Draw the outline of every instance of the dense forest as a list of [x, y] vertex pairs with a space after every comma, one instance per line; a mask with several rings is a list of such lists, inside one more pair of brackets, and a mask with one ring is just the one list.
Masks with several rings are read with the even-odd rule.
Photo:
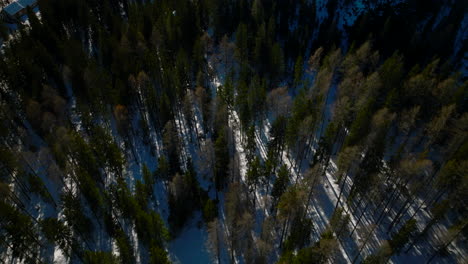
[[27, 7], [22, 23], [0, 22], [0, 263], [261, 263], [466, 263], [468, 259], [468, 2], [463, 0], [290, 0], [38, 0], [38, 8]]

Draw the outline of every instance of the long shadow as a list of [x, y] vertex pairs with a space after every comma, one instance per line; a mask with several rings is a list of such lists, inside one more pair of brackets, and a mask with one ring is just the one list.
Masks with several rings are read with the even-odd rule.
[[[323, 184], [317, 190], [315, 199], [313, 199], [314, 206], [319, 214], [323, 224], [324, 222], [323, 229], [324, 229], [328, 223], [333, 213], [335, 204], [333, 202], [327, 194], [327, 193]], [[358, 250], [358, 246], [354, 240], [355, 239], [339, 239], [343, 249], [349, 260], [353, 259]], [[344, 255], [340, 263], [345, 263], [347, 262]], [[324, 215], [323, 217], [318, 209], [316, 208], [320, 208]]]

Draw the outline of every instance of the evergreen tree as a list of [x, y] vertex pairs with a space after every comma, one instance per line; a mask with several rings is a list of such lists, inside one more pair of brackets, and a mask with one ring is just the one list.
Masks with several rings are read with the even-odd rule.
[[283, 164], [279, 169], [277, 173], [277, 177], [274, 183], [271, 193], [272, 196], [274, 201], [274, 204], [272, 208], [275, 208], [279, 198], [282, 196], [286, 189], [289, 183], [289, 173], [287, 167]]

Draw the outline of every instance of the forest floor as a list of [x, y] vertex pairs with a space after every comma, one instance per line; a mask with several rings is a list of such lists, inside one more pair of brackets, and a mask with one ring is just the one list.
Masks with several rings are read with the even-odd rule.
[[[333, 176], [336, 170], [335, 157], [331, 161], [325, 176], [315, 192], [312, 201], [312, 205], [308, 212], [314, 223], [314, 229], [312, 241], [316, 241], [327, 226], [332, 215], [340, 192], [340, 187]], [[375, 220], [375, 210], [367, 210], [359, 221], [357, 217], [364, 208], [355, 209], [356, 215], [350, 215], [350, 222], [354, 225], [358, 222], [356, 232], [351, 236], [340, 240], [339, 248], [333, 260], [334, 263], [351, 263], [362, 258], [355, 257], [364, 240], [361, 234], [367, 232]], [[182, 260], [202, 254], [202, 258], [208, 258], [206, 249], [197, 253], [193, 252], [193, 248], [203, 247], [206, 240], [206, 229], [196, 223], [200, 221], [199, 214], [195, 214], [186, 230], [171, 244], [170, 248], [182, 263], [189, 263]], [[240, 172], [242, 181], [246, 181], [245, 175], [247, 170], [247, 163], [241, 139], [240, 123], [237, 112], [232, 109], [229, 114], [229, 125], [233, 132], [235, 147], [236, 151], [239, 156]], [[423, 241], [411, 251], [394, 256], [390, 259], [391, 263], [419, 262], [433, 252], [432, 246], [427, 241]], [[257, 227], [256, 232], [260, 229], [260, 225], [269, 213], [269, 200], [266, 194], [266, 186], [257, 189], [255, 193], [256, 200], [255, 219]], [[362, 255], [367, 255], [380, 247], [383, 242], [389, 238], [385, 232], [390, 220], [386, 220], [383, 225], [371, 237], [362, 251]], [[266, 147], [270, 125], [267, 119], [263, 129], [256, 131], [258, 153], [264, 160], [266, 157]], [[307, 163], [298, 171], [291, 171], [291, 183], [301, 179], [303, 173], [307, 167]], [[293, 168], [288, 153], [283, 152], [283, 161], [289, 168]], [[343, 195], [349, 191], [353, 181], [349, 176], [344, 187]], [[429, 219], [427, 213], [422, 216], [417, 215], [418, 224], [422, 225]], [[222, 221], [224, 218], [223, 197], [220, 197], [219, 209]], [[444, 232], [444, 225], [437, 225], [435, 233], [440, 234]], [[417, 201], [409, 210], [414, 212], [422, 201]], [[216, 77], [212, 84], [213, 89], [220, 85], [220, 81]], [[340, 204], [347, 213], [351, 210], [342, 200]], [[436, 259], [438, 263], [450, 263], [451, 259]], [[332, 105], [335, 96], [333, 94], [327, 105]], [[279, 249], [275, 248], [274, 255], [279, 256]], [[236, 259], [236, 263], [243, 263], [241, 259]], [[324, 115], [330, 115], [329, 108]], [[201, 186], [207, 187], [206, 180]], [[223, 248], [224, 256], [228, 249]], [[189, 142], [185, 142], [185, 146], [189, 146]], [[183, 239], [188, 243], [180, 243]], [[214, 198], [213, 191], [210, 196]], [[271, 191], [272, 182], [269, 187]]]
[[[172, 261], [183, 264], [188, 263], [210, 263], [212, 259], [206, 247], [207, 235], [207, 229], [200, 212], [196, 211], [181, 231], [170, 239], [168, 250]], [[146, 164], [152, 172], [157, 168], [157, 158], [162, 152], [162, 140], [151, 126], [149, 133], [154, 152], [143, 142], [142, 132], [139, 128], [133, 132], [131, 138], [134, 152], [125, 147], [124, 141], [117, 132], [115, 120], [102, 124], [109, 130], [122, 149], [127, 149], [128, 164], [126, 170], [126, 178], [131, 190], [134, 189], [135, 181], [142, 178], [141, 171], [141, 165]], [[328, 170], [315, 191], [308, 213], [314, 224], [311, 241], [317, 241], [327, 226], [334, 210], [340, 190], [335, 177], [336, 168], [335, 157], [332, 157]], [[195, 124], [198, 128], [198, 136], [193, 129], [187, 129], [186, 120], [181, 112], [177, 114], [176, 126], [181, 140], [182, 150], [181, 159], [182, 165], [191, 157], [197, 171], [200, 172], [198, 153], [200, 146], [204, 144], [204, 140], [197, 140], [202, 134], [200, 112], [195, 108]], [[367, 230], [372, 225], [375, 216], [371, 214], [374, 210], [369, 210], [363, 216], [353, 236], [341, 239], [338, 250], [332, 263], [352, 263], [363, 241], [361, 234]], [[255, 194], [255, 224], [253, 236], [258, 236], [261, 229], [261, 222], [270, 215], [271, 200], [266, 190], [272, 190], [273, 180], [267, 185], [257, 188]], [[246, 155], [242, 142], [243, 136], [240, 129], [240, 120], [235, 110], [229, 110], [229, 125], [232, 131], [236, 153], [239, 157], [239, 168], [242, 181], [246, 181], [247, 162]], [[417, 263], [426, 258], [433, 252], [432, 246], [427, 241], [423, 241], [407, 254], [395, 255], [389, 260], [393, 263]], [[159, 180], [154, 187], [154, 198], [151, 204], [151, 208], [159, 213], [167, 224], [169, 213], [167, 197], [167, 186]], [[100, 223], [95, 223], [96, 229], [94, 241], [98, 241], [96, 247], [102, 250], [112, 250], [118, 255], [114, 240], [107, 236]], [[269, 137], [270, 122], [267, 118], [263, 124], [263, 128], [256, 131], [256, 141], [259, 157], [266, 159], [266, 147]], [[363, 250], [363, 254], [367, 255], [377, 249], [388, 237], [384, 232], [389, 223], [388, 220], [371, 238]], [[138, 246], [138, 240], [132, 223], [122, 222], [128, 234], [132, 234], [131, 239], [135, 247], [137, 263], [146, 263], [148, 256], [144, 249]], [[308, 162], [304, 161], [301, 167], [293, 171], [293, 163], [290, 159], [289, 154], [285, 150], [282, 154], [282, 160], [291, 170], [291, 183], [295, 183], [301, 180], [304, 172], [308, 169]], [[36, 218], [40, 219], [56, 213], [60, 219], [61, 212], [57, 212], [48, 205], [38, 202], [38, 206], [30, 211], [37, 211]], [[70, 88], [71, 120], [77, 131], [82, 130], [80, 116], [74, 105], [73, 95]], [[198, 178], [201, 188], [207, 191], [211, 199], [215, 199], [215, 191], [211, 182], [198, 173]], [[218, 204], [219, 218], [224, 231], [229, 232], [225, 224], [224, 195], [220, 191]], [[66, 258], [60, 248], [56, 247], [50, 251], [51, 261], [62, 263]], [[446, 231], [445, 224], [437, 224], [432, 235], [438, 237]], [[229, 263], [229, 250], [224, 244], [221, 256], [222, 263]], [[327, 110], [324, 119], [326, 121], [335, 97], [332, 93], [327, 104]], [[353, 180], [349, 176], [344, 187], [343, 196], [348, 193]], [[418, 226], [429, 220], [427, 214], [418, 214]], [[434, 263], [450, 263], [451, 259], [445, 258], [436, 258]], [[216, 89], [222, 81], [215, 77], [212, 83], [212, 89]], [[340, 204], [346, 212], [350, 212], [351, 208], [343, 200]], [[354, 226], [358, 220], [356, 215], [350, 214], [350, 221]], [[273, 254], [277, 260], [280, 252], [277, 242]], [[141, 117], [137, 114], [132, 120], [136, 128]], [[458, 254], [464, 254], [455, 246], [451, 246], [450, 250]], [[54, 190], [51, 195], [58, 200], [60, 190]], [[37, 159], [36, 163], [30, 164], [35, 168], [44, 167]], [[239, 252], [235, 263], [244, 263]], [[422, 201], [417, 201], [410, 211], [416, 209]], [[65, 184], [72, 189], [76, 188], [71, 181]], [[110, 174], [107, 184], [115, 180]], [[92, 220], [90, 208], [85, 208]], [[355, 212], [360, 212], [363, 208], [357, 208]], [[40, 146], [44, 144], [38, 141], [36, 145]], [[146, 110], [141, 112], [148, 114]]]
[[[206, 247], [207, 230], [199, 211], [196, 211], [180, 233], [169, 242], [168, 250], [172, 260], [176, 263], [209, 263], [212, 259]], [[111, 119], [108, 123], [102, 124], [109, 130], [122, 149], [127, 149], [126, 157], [130, 157], [126, 171], [128, 175], [127, 179], [130, 189], [134, 189], [135, 181], [142, 178], [141, 173], [141, 164], [147, 164], [152, 172], [157, 168], [157, 158], [162, 152], [162, 143], [153, 126], [150, 126], [150, 145], [154, 147], [155, 153], [151, 152], [147, 145], [142, 142], [142, 132], [139, 128], [133, 132], [131, 138], [134, 151], [128, 150], [117, 132], [115, 120]], [[333, 213], [340, 191], [340, 187], [336, 182], [335, 174], [336, 170], [335, 157], [333, 157], [321, 183], [316, 189], [308, 213], [313, 221], [314, 227], [311, 241], [317, 241], [327, 226]], [[358, 220], [355, 213], [350, 215], [350, 222], [354, 225], [359, 221], [357, 231], [350, 237], [340, 240], [339, 249], [332, 263], [352, 263], [364, 239], [361, 234], [371, 227], [376, 217], [373, 213], [376, 208], [371, 208], [363, 214], [362, 220]], [[177, 113], [176, 124], [182, 144], [181, 164], [185, 164], [190, 157], [199, 173], [199, 164], [198, 150], [203, 143], [203, 138], [199, 144], [197, 139], [202, 135], [201, 120], [199, 110], [195, 108], [195, 124], [198, 134], [193, 129], [189, 129], [182, 113]], [[235, 110], [229, 110], [229, 125], [233, 134], [235, 151], [239, 157], [239, 168], [242, 181], [246, 182], [247, 161], [242, 142], [243, 135], [240, 129], [240, 122], [238, 114]], [[261, 186], [255, 190], [255, 217], [256, 227], [253, 231], [258, 234], [261, 224], [265, 218], [269, 216], [271, 203], [266, 190], [271, 190], [273, 181], [266, 186]], [[408, 253], [394, 256], [389, 260], [393, 263], [417, 263], [426, 258], [433, 252], [432, 242], [423, 241]], [[152, 209], [160, 213], [166, 223], [169, 215], [169, 211], [167, 199], [167, 187], [159, 180], [155, 186]], [[385, 230], [389, 223], [389, 219], [385, 219], [382, 226], [378, 228], [363, 250], [364, 255], [374, 252], [388, 237]], [[259, 156], [266, 160], [266, 148], [269, 138], [270, 120], [264, 120], [263, 128], [256, 131], [256, 142]], [[114, 241], [109, 237], [99, 224], [95, 223], [97, 229], [95, 241], [99, 241], [97, 247], [103, 250], [112, 250], [116, 252]], [[60, 220], [62, 213], [39, 201], [30, 203], [38, 206], [29, 210], [35, 212], [35, 218], [40, 219], [57, 214]], [[147, 263], [147, 255], [139, 245], [132, 223], [123, 223], [128, 234], [132, 234], [132, 240], [137, 252], [137, 263]], [[335, 85], [326, 103], [327, 107], [322, 119], [326, 127], [337, 94]], [[81, 130], [81, 123], [79, 114], [75, 108], [73, 97], [70, 91], [71, 105], [71, 120], [77, 131]], [[291, 182], [295, 183], [301, 180], [309, 165], [305, 160], [298, 170], [291, 170]], [[200, 186], [209, 193], [210, 198], [215, 199], [214, 188], [210, 182], [198, 173]], [[434, 227], [431, 236], [433, 241], [439, 239], [446, 231], [446, 223], [442, 222]], [[51, 254], [53, 262], [62, 263], [66, 258], [60, 248], [55, 247]], [[223, 228], [226, 232], [224, 206], [224, 195], [220, 194], [218, 208]], [[429, 214], [424, 212], [417, 215], [419, 230], [429, 219]], [[283, 150], [282, 159], [288, 168], [294, 168], [289, 153]], [[222, 78], [214, 77], [211, 86], [212, 92], [216, 90], [222, 82]], [[344, 195], [348, 194], [353, 181], [349, 176], [344, 186]], [[228, 249], [225, 245], [222, 250], [222, 263], [228, 263]], [[138, 114], [132, 119], [133, 127], [139, 127], [139, 122], [142, 117]], [[439, 263], [450, 263], [454, 259], [442, 258], [436, 258], [434, 262]], [[459, 255], [465, 254], [456, 246], [450, 246], [449, 250]], [[414, 213], [420, 205], [422, 201], [418, 199], [409, 211]], [[60, 190], [49, 187], [52, 192], [52, 196], [58, 200]], [[347, 213], [353, 210], [343, 202], [339, 204]], [[273, 255], [279, 256], [279, 248], [276, 244]], [[37, 164], [31, 164], [35, 168], [42, 168], [42, 164], [37, 160]], [[70, 182], [65, 185], [72, 189], [77, 188]], [[242, 258], [236, 258], [237, 263], [243, 263]], [[354, 210], [359, 213], [364, 209], [361, 207]], [[147, 108], [142, 113], [148, 114]], [[108, 182], [116, 180], [111, 177]], [[87, 207], [87, 214], [91, 214]]]

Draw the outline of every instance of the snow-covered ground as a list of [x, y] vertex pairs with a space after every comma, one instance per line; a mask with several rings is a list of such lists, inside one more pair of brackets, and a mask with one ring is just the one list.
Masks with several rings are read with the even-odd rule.
[[205, 225], [200, 212], [196, 212], [192, 218], [185, 226], [179, 235], [175, 239], [171, 240], [169, 246], [169, 250], [171, 258], [175, 264], [198, 263], [211, 263], [211, 259], [207, 250], [206, 246], [207, 234]]
[[[205, 246], [207, 238], [206, 226], [199, 211], [196, 211], [181, 232], [170, 241], [168, 247], [171, 259], [176, 263], [211, 263], [211, 258]], [[313, 197], [309, 212], [316, 229], [313, 234], [312, 241], [317, 241], [322, 231], [326, 228], [333, 213], [340, 189], [335, 178], [336, 165], [333, 159]], [[130, 140], [136, 150], [134, 155], [129, 150], [126, 154], [128, 162], [125, 172], [128, 185], [133, 189], [136, 180], [141, 179], [141, 166], [146, 163], [152, 172], [157, 168], [157, 158], [161, 152], [162, 146], [161, 139], [150, 124], [150, 144], [155, 150], [156, 154], [150, 152], [150, 147], [142, 142], [142, 131], [137, 129]], [[200, 135], [196, 135], [194, 130], [188, 130], [184, 113], [177, 113], [175, 122], [182, 144], [181, 162], [184, 167], [190, 157], [196, 167], [197, 161], [198, 139], [202, 132], [200, 112], [195, 108], [195, 125]], [[230, 110], [228, 123], [233, 132], [235, 148], [239, 158], [241, 180], [246, 182], [247, 161], [241, 138], [245, 138], [240, 132], [240, 122], [238, 114], [235, 110]], [[358, 0], [346, 7], [342, 6], [337, 10], [339, 28], [343, 30], [354, 23], [359, 15], [367, 8], [366, 1]], [[339, 254], [335, 259], [336, 263], [351, 263], [364, 239], [358, 231], [351, 238], [340, 241]], [[254, 194], [256, 199], [255, 218], [257, 226], [254, 232], [259, 232], [259, 225], [269, 214], [270, 200], [265, 190], [266, 186], [260, 186]], [[154, 187], [155, 200], [152, 204], [152, 209], [160, 213], [166, 224], [169, 213], [166, 185], [159, 180]], [[393, 263], [416, 263], [432, 252], [428, 242], [423, 242], [407, 254], [391, 257]], [[28, 209], [38, 219], [55, 216], [62, 220], [61, 210], [43, 202], [33, 195], [31, 204], [38, 205]], [[270, 120], [264, 120], [263, 128], [256, 131], [256, 142], [260, 157], [265, 161], [270, 124]], [[77, 131], [83, 130], [81, 119], [71, 87], [67, 85], [68, 95], [70, 99], [71, 122]], [[146, 263], [144, 249], [138, 244], [138, 238], [133, 225], [129, 224], [126, 227], [133, 243], [137, 263]], [[118, 256], [118, 251], [113, 240], [106, 235], [106, 231], [101, 229], [96, 232], [99, 242], [96, 246], [101, 250], [111, 250]], [[307, 165], [294, 171], [290, 153], [283, 151], [282, 158], [285, 165], [291, 169], [291, 182], [296, 183], [301, 180]], [[454, 55], [458, 52], [468, 37], [468, 16], [465, 15], [454, 45]], [[388, 235], [378, 228], [363, 251], [364, 256], [375, 250]], [[333, 85], [327, 98], [325, 111], [322, 118], [324, 123], [319, 127], [325, 127], [332, 113], [332, 107], [336, 98], [337, 85]], [[118, 133], [115, 120], [112, 118], [102, 124], [111, 132], [114, 139], [123, 150], [125, 148], [124, 141]], [[326, 0], [317, 0], [317, 19], [322, 22], [330, 15], [326, 9]], [[371, 212], [376, 208], [370, 208], [357, 225], [359, 230], [370, 226], [375, 219]], [[67, 258], [59, 247], [55, 246], [53, 250], [52, 261], [58, 263], [65, 263]], [[61, 190], [54, 188], [48, 180], [46, 174], [38, 172], [39, 177], [43, 178], [54, 199], [58, 200]], [[212, 183], [198, 175], [201, 187], [209, 192], [210, 199], [215, 197]], [[139, 119], [149, 120], [148, 109], [144, 108], [144, 118], [137, 113], [132, 119], [133, 126], [138, 127]], [[221, 83], [223, 76], [214, 76], [211, 89], [214, 93]], [[440, 11], [433, 28], [451, 11], [448, 7]], [[224, 196], [220, 194], [219, 210], [220, 220], [224, 221]], [[427, 223], [429, 215], [422, 211], [417, 218], [420, 229], [422, 223]], [[446, 231], [444, 224], [437, 224], [433, 232], [437, 236]], [[37, 141], [36, 146], [45, 146], [29, 126], [28, 133]], [[64, 185], [76, 192], [76, 186], [68, 176]], [[349, 176], [344, 186], [344, 193], [349, 192], [352, 180]], [[419, 199], [410, 209], [410, 215], [423, 202]], [[340, 204], [346, 213], [352, 211], [343, 200]], [[350, 221], [354, 226], [358, 221], [356, 215], [350, 215]], [[35, 156], [37, 164], [32, 164], [33, 169], [44, 167]], [[113, 175], [109, 175], [105, 185], [114, 182]], [[468, 71], [465, 53], [464, 63], [465, 75]], [[459, 251], [457, 247], [452, 247], [452, 251]], [[224, 256], [228, 249], [223, 248]], [[268, 187], [271, 191], [272, 181]], [[228, 230], [223, 222], [224, 230]], [[95, 223], [96, 228], [101, 227]]]

